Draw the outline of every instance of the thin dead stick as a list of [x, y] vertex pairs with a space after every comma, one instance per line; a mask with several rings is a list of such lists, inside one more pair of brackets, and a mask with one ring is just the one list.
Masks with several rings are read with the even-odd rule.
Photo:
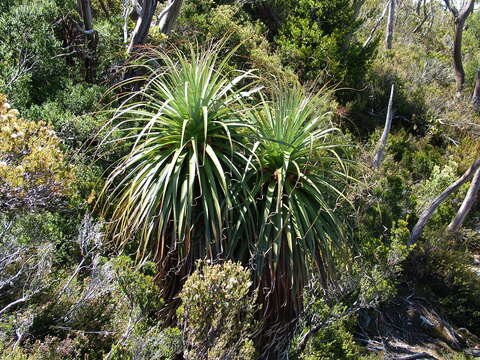
[[388, 135], [390, 131], [393, 117], [393, 109], [392, 111], [393, 104], [394, 88], [394, 84], [392, 84], [391, 89], [387, 112], [386, 120], [384, 130], [377, 146], [377, 151], [373, 161], [373, 168], [379, 168], [383, 160], [384, 156], [385, 149], [387, 142]]

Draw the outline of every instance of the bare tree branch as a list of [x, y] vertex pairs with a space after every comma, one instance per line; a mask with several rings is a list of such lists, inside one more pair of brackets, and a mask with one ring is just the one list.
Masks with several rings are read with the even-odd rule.
[[409, 245], [413, 244], [417, 241], [421, 234], [427, 222], [441, 203], [452, 193], [458, 189], [462, 185], [480, 168], [480, 158], [478, 158], [472, 165], [463, 175], [440, 194], [421, 214], [417, 223], [413, 229], [410, 238]]
[[392, 49], [393, 37], [394, 28], [395, 20], [395, 16], [396, 0], [389, 0], [389, 7], [388, 5], [389, 11], [387, 25], [385, 44], [385, 48], [388, 49]]
[[381, 15], [378, 19], [371, 31], [366, 41], [364, 42], [363, 47], [364, 48], [369, 45], [373, 38], [375, 33], [380, 25], [383, 19], [384, 18], [389, 7], [388, 6], [388, 2], [387, 4], [384, 8]]
[[392, 84], [391, 89], [387, 112], [386, 120], [384, 130], [377, 146], [377, 151], [373, 161], [373, 167], [378, 168], [381, 164], [384, 157], [384, 153], [387, 142], [388, 135], [390, 131], [393, 117], [393, 112], [392, 108], [393, 106], [394, 88], [394, 84]]
[[480, 186], [480, 167], [475, 173], [470, 186], [462, 204], [457, 213], [455, 217], [449, 225], [448, 224], [447, 230], [452, 231], [458, 231], [463, 224], [477, 198], [479, 192]]

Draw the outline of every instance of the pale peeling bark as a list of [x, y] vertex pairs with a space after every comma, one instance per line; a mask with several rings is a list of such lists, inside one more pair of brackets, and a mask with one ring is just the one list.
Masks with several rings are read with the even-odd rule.
[[141, 7], [139, 12], [139, 16], [136, 20], [136, 25], [134, 30], [131, 36], [131, 39], [126, 53], [131, 53], [134, 48], [145, 44], [147, 40], [148, 34], [152, 21], [153, 16], [157, 5], [157, 0], [144, 0], [140, 3]]
[[433, 214], [438, 207], [449, 195], [455, 191], [469, 179], [480, 167], [480, 158], [478, 158], [473, 164], [463, 175], [440, 194], [421, 214], [417, 223], [413, 229], [411, 235], [409, 243], [410, 245], [416, 242], [420, 236], [425, 226], [429, 219]]
[[387, 22], [387, 27], [385, 43], [385, 48], [388, 49], [392, 49], [393, 39], [394, 26], [395, 20], [395, 16], [396, 0], [389, 0], [389, 10]]
[[383, 19], [384, 18], [389, 7], [388, 6], [388, 2], [381, 14], [371, 31], [368, 38], [367, 39], [364, 43], [363, 46], [363, 48], [367, 47], [369, 45], [373, 38], [375, 33], [380, 25]]
[[160, 31], [165, 34], [170, 34], [179, 15], [181, 7], [183, 3], [183, 0], [168, 0], [168, 4], [164, 10], [162, 11], [157, 20], [157, 24], [160, 28]]
[[476, 200], [479, 193], [480, 185], [480, 167], [475, 173], [470, 186], [462, 204], [455, 217], [452, 221], [447, 228], [447, 230], [455, 232], [459, 230], [463, 224], [470, 211]]
[[379, 168], [383, 160], [384, 156], [385, 149], [387, 142], [388, 135], [390, 131], [393, 117], [393, 106], [394, 88], [394, 84], [392, 84], [391, 89], [387, 112], [386, 120], [384, 130], [377, 146], [377, 150], [372, 164], [374, 168]]

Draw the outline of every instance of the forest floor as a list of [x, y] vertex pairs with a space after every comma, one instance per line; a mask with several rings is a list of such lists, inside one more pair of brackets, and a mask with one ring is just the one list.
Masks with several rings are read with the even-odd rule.
[[361, 313], [359, 324], [360, 329], [358, 338], [366, 347], [370, 351], [382, 354], [385, 359], [405, 360], [424, 359], [451, 360], [454, 354], [463, 354], [469, 356], [468, 359], [475, 358], [480, 358], [480, 338], [463, 328], [457, 328], [452, 325], [429, 304], [424, 298], [412, 295], [404, 297], [400, 297], [393, 301], [384, 308], [370, 312]]

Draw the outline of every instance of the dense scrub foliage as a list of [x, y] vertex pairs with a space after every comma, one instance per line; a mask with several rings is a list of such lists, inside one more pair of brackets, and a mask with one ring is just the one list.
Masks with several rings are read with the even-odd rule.
[[[478, 113], [480, 94], [479, 59], [480, 13], [477, 8], [467, 16], [459, 49], [458, 16], [470, 1], [344, 0], [199, 1], [73, 0], [0, 1], [0, 359], [29, 360], [45, 359], [280, 360], [414, 358], [469, 359], [480, 354], [480, 207], [479, 197], [480, 119]], [[465, 72], [463, 90], [458, 92], [458, 53]], [[468, 209], [459, 227], [450, 226], [460, 209]], [[384, 144], [384, 160], [375, 168], [371, 161]], [[388, 113], [393, 121], [389, 133], [382, 133]], [[455, 183], [455, 190], [442, 201], [437, 201]], [[388, 31], [392, 49], [383, 49]], [[411, 236], [422, 224], [419, 237]]]
[[4, 97], [0, 97], [0, 118], [2, 122], [0, 133], [0, 197], [2, 211], [8, 212], [25, 209], [32, 210], [39, 207], [44, 208], [51, 206], [57, 201], [68, 194], [69, 183], [74, 180], [65, 161], [64, 155], [60, 147], [60, 140], [52, 129], [42, 122], [35, 123], [18, 118], [18, 111], [10, 106]]

